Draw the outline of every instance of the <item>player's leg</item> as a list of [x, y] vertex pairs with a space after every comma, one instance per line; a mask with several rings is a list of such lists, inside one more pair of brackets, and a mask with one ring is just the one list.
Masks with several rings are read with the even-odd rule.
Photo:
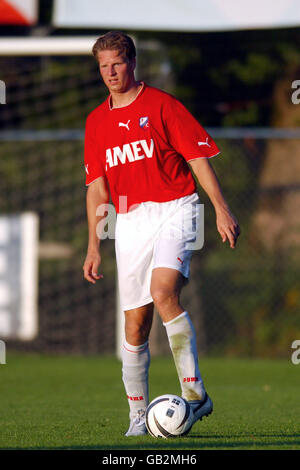
[[141, 204], [137, 209], [125, 214], [118, 214], [115, 233], [116, 241], [116, 257], [118, 272], [118, 281], [120, 304], [125, 316], [125, 339], [122, 349], [122, 376], [129, 405], [130, 425], [126, 435], [131, 436], [147, 433], [144, 421], [145, 410], [148, 404], [148, 372], [150, 361], [150, 357], [148, 345], [148, 338], [151, 327], [153, 315], [153, 304], [149, 289], [151, 277], [152, 256], [153, 248], [152, 234], [142, 233], [136, 228], [140, 226], [150, 226], [144, 220], [144, 208]]
[[125, 311], [125, 337], [127, 342], [135, 346], [138, 346], [146, 342], [148, 339], [152, 324], [153, 316], [153, 302], [148, 304], [137, 308], [135, 308]]
[[206, 393], [202, 378], [199, 369], [195, 330], [187, 311], [183, 308], [180, 302], [180, 294], [185, 282], [185, 278], [178, 270], [162, 267], [157, 267], [152, 271], [151, 293], [154, 303], [159, 313], [165, 327], [180, 382], [183, 397], [192, 405], [195, 416], [195, 421], [212, 412], [212, 402]]
[[180, 302], [180, 295], [184, 282], [184, 277], [178, 270], [162, 267], [153, 269], [151, 288], [151, 293], [156, 307], [165, 327], [178, 374], [182, 390], [182, 396], [188, 400], [201, 400], [205, 393], [203, 383], [198, 365], [198, 356], [197, 352], [195, 331], [188, 313], [183, 307]]
[[125, 311], [125, 338], [122, 350], [122, 377], [129, 405], [130, 426], [125, 436], [133, 436], [146, 434], [145, 417], [145, 411], [149, 402], [148, 385], [148, 373], [150, 362], [150, 356], [148, 344], [148, 339], [151, 328], [153, 316], [153, 302], [144, 306]]

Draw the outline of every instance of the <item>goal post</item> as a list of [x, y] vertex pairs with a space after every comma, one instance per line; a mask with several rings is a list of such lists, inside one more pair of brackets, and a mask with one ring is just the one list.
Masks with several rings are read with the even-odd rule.
[[87, 55], [91, 54], [92, 47], [98, 36], [76, 36], [72, 37], [68, 36], [66, 37], [2, 37], [0, 41], [0, 56], [5, 56], [9, 57], [16, 56], [63, 56], [73, 56]]
[[38, 330], [37, 296], [38, 288], [38, 233], [39, 223], [37, 214], [27, 212], [22, 214], [6, 215], [0, 216], [0, 337], [5, 339], [8, 338], [26, 340], [30, 340], [36, 337]]

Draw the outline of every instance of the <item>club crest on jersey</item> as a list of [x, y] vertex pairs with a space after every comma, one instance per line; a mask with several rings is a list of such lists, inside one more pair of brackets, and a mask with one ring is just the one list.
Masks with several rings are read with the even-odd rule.
[[141, 117], [139, 120], [139, 124], [141, 128], [145, 128], [149, 127], [149, 117]]

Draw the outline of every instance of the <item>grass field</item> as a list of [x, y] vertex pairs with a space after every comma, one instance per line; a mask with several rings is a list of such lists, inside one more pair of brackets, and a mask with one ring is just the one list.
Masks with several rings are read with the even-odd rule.
[[[240, 449], [300, 449], [300, 365], [294, 365], [288, 360], [266, 360], [204, 359], [199, 362], [208, 391], [214, 402], [214, 413], [196, 424], [188, 436], [174, 439], [156, 439], [149, 436], [127, 438], [123, 436], [128, 427], [128, 409], [121, 379], [121, 363], [113, 357], [66, 357], [7, 353], [6, 365], [0, 365], [1, 383], [1, 397], [0, 404], [1, 424], [0, 449], [129, 449], [177, 450]], [[150, 370], [150, 399], [165, 393], [180, 393], [173, 363], [169, 357], [159, 359], [153, 357]]]

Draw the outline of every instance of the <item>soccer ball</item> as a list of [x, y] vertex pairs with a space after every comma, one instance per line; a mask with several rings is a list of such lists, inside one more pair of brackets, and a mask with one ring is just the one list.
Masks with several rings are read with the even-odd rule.
[[191, 429], [193, 422], [193, 411], [189, 404], [184, 398], [171, 394], [165, 394], [154, 399], [148, 406], [146, 410], [146, 426], [150, 434], [154, 437], [160, 437], [165, 438], [182, 436], [187, 434]]

